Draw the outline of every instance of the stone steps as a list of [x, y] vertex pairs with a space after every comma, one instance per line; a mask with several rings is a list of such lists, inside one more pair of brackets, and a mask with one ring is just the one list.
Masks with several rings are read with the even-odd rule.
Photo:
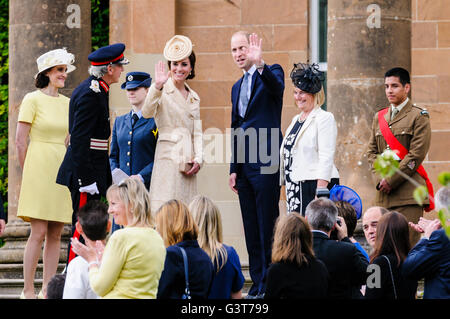
[[[23, 264], [0, 264], [0, 299], [19, 299], [19, 298], [24, 286], [23, 273]], [[39, 263], [36, 270], [34, 286], [35, 284], [35, 292], [37, 296], [42, 286], [43, 278], [43, 265]], [[64, 270], [65, 264], [61, 263], [58, 266], [57, 273], [60, 273]]]

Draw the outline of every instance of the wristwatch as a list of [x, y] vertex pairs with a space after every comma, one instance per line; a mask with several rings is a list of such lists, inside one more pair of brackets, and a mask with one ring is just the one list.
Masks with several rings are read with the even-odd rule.
[[265, 63], [264, 60], [261, 59], [261, 64], [257, 65], [259, 64], [255, 64], [256, 68], [256, 69], [260, 69], [264, 68]]

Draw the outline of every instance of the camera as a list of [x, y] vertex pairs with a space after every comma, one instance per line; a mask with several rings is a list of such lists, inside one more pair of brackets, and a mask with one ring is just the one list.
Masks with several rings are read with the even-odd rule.
[[329, 198], [330, 192], [327, 188], [317, 188], [316, 193], [316, 195], [318, 198], [323, 197]]

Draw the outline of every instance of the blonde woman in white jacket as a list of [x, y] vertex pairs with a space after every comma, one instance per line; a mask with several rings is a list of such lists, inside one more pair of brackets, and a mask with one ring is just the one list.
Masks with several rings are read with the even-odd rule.
[[297, 212], [304, 216], [306, 207], [316, 196], [318, 192], [328, 189], [339, 183], [339, 175], [334, 163], [334, 157], [336, 144], [337, 128], [333, 114], [322, 110], [321, 107], [325, 101], [325, 96], [321, 81], [322, 73], [318, 69], [317, 64], [309, 65], [300, 63], [295, 65], [290, 75], [294, 85], [294, 99], [300, 113], [294, 117], [285, 134], [280, 150], [280, 184], [285, 185], [287, 208], [288, 212]]

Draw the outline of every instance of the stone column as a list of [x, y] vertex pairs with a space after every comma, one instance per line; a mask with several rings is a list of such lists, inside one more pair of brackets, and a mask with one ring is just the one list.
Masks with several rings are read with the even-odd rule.
[[[9, 2], [9, 124], [9, 140], [8, 179], [9, 183], [8, 192], [8, 223], [4, 236], [6, 244], [0, 251], [0, 260], [5, 263], [14, 262], [22, 262], [23, 254], [23, 247], [30, 231], [29, 224], [23, 222], [17, 218], [17, 204], [20, 191], [21, 177], [21, 170], [19, 166], [15, 149], [15, 136], [17, 120], [20, 105], [25, 94], [35, 90], [33, 76], [37, 71], [36, 58], [49, 50], [65, 47], [75, 55], [75, 65], [77, 69], [68, 75], [65, 88], [59, 91], [70, 98], [72, 90], [87, 76], [88, 63], [87, 56], [91, 51], [91, 0], [15, 0]], [[62, 256], [65, 252], [66, 246], [62, 245]], [[64, 256], [60, 257], [65, 260]]]
[[390, 1], [386, 0], [328, 0], [328, 63], [327, 102], [328, 110], [334, 114], [338, 127], [338, 136], [336, 152], [336, 164], [340, 172], [341, 183], [355, 189], [363, 200], [364, 210], [374, 204], [375, 191], [367, 161], [364, 155], [370, 137], [372, 121], [375, 112], [388, 105], [384, 90], [384, 73], [390, 68], [399, 66], [411, 71], [411, 0]]

